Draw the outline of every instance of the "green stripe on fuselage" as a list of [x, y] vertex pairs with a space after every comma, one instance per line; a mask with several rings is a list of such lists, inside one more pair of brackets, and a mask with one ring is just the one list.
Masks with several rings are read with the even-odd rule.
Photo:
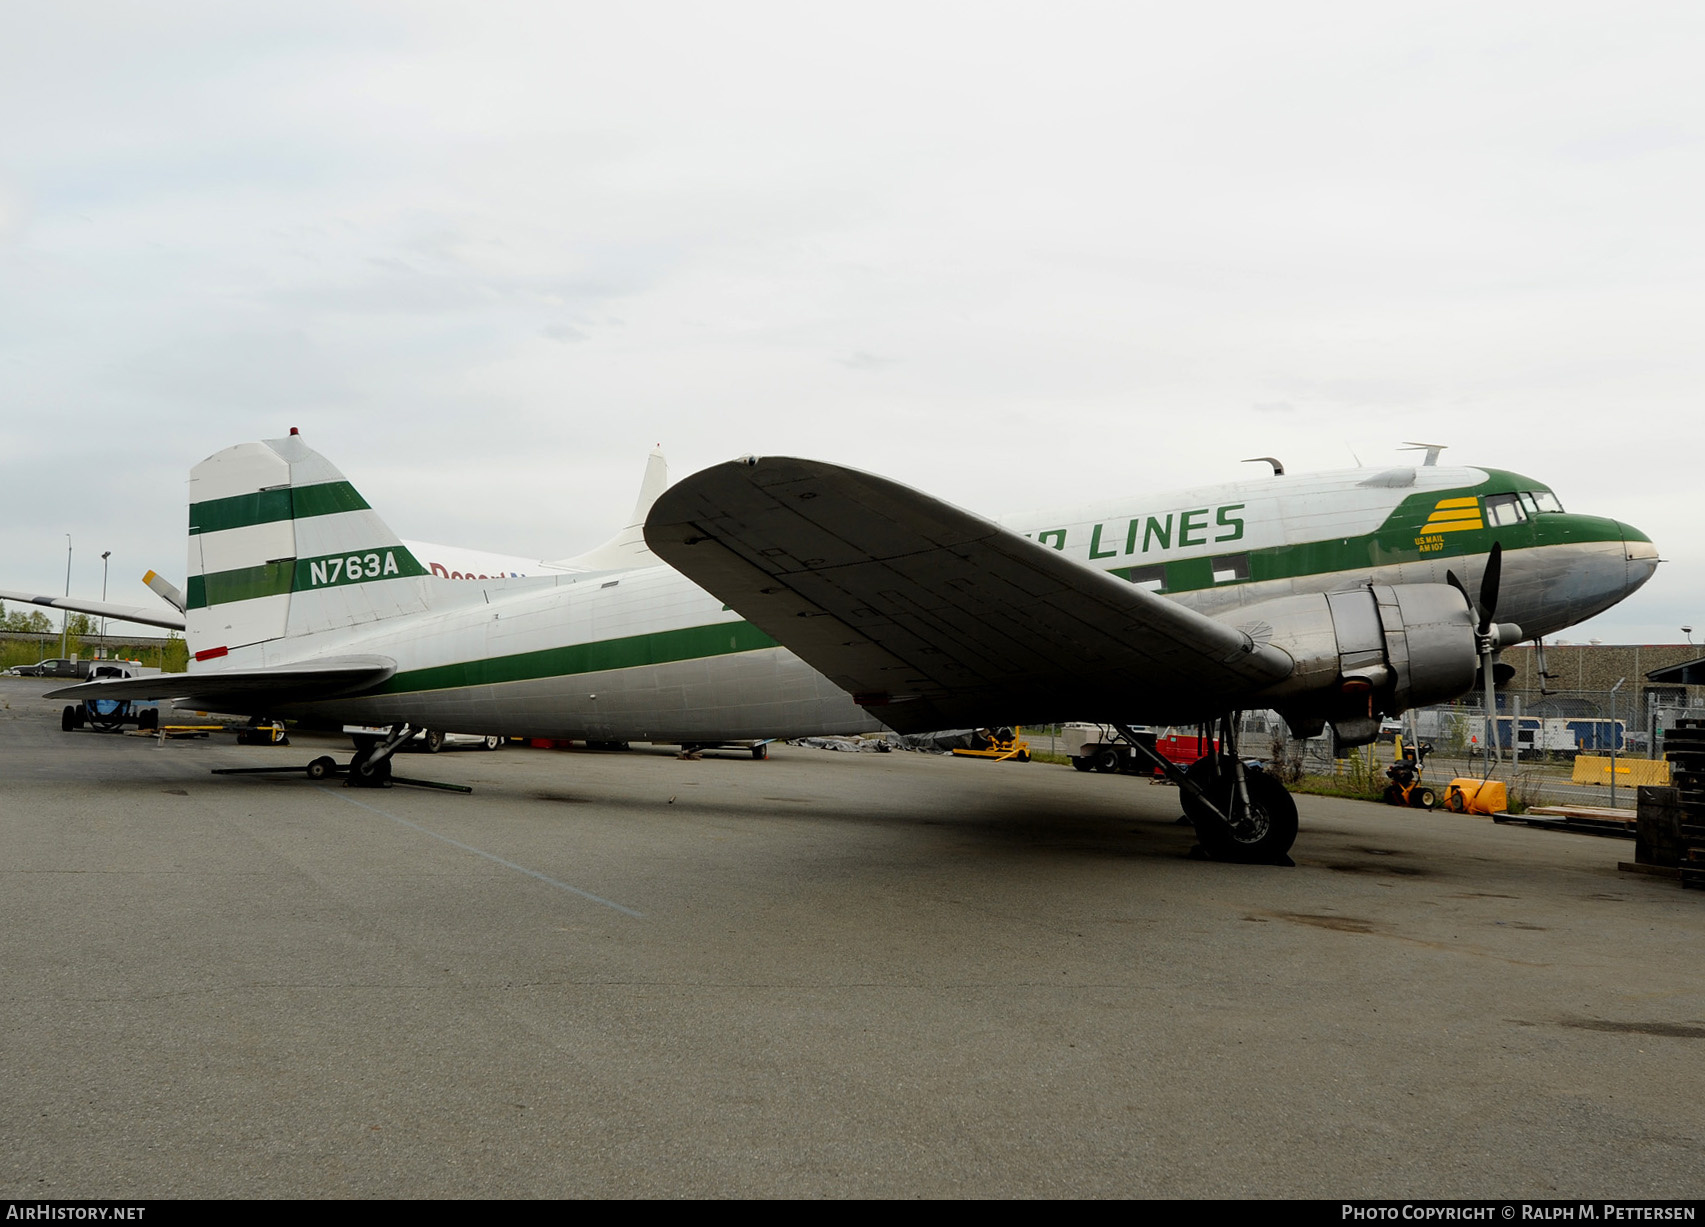
[[[1622, 539], [1622, 527], [1613, 520], [1567, 513], [1542, 513], [1515, 524], [1441, 533], [1426, 531], [1426, 524], [1441, 500], [1549, 490], [1544, 484], [1508, 471], [1486, 470], [1489, 478], [1478, 485], [1416, 492], [1404, 498], [1374, 533], [1280, 546], [1166, 561], [1163, 593], [1174, 594], [1247, 582], [1254, 583], [1336, 573], [1364, 571], [1368, 568], [1486, 553], [1494, 541], [1501, 541], [1505, 550]], [[1214, 559], [1247, 557], [1249, 579], [1215, 582], [1212, 573]], [[1127, 579], [1148, 567], [1120, 567], [1111, 572]]]
[[369, 510], [369, 505], [347, 481], [318, 484], [259, 491], [192, 504], [189, 509], [189, 531], [191, 535], [358, 510]]
[[710, 658], [777, 647], [779, 642], [746, 621], [740, 621], [666, 631], [400, 672], [372, 692], [380, 694], [410, 693], [519, 682]]

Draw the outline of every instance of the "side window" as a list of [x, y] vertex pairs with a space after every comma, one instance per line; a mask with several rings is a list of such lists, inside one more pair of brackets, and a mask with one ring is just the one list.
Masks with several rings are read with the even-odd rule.
[[1536, 491], [1533, 496], [1537, 505], [1538, 510], [1542, 513], [1562, 513], [1564, 510], [1554, 493], [1547, 491]]
[[1120, 572], [1130, 582], [1149, 591], [1159, 592], [1164, 590], [1165, 576], [1163, 563], [1148, 566], [1129, 568]]
[[1213, 579], [1216, 584], [1243, 581], [1249, 579], [1249, 556], [1245, 554], [1222, 556], [1213, 560]]

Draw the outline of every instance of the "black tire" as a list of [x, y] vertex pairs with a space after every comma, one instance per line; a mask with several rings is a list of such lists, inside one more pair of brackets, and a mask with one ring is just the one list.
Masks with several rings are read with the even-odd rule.
[[1222, 758], [1216, 774], [1212, 758], [1203, 758], [1186, 771], [1186, 775], [1205, 792], [1221, 813], [1230, 814], [1234, 825], [1227, 824], [1205, 807], [1195, 794], [1183, 789], [1183, 807], [1195, 828], [1202, 847], [1216, 860], [1243, 863], [1288, 864], [1287, 854], [1299, 833], [1295, 801], [1279, 782], [1264, 771], [1248, 767], [1245, 776], [1251, 812], [1244, 814], [1233, 811], [1236, 789], [1231, 761]]
[[1089, 772], [1094, 770], [1094, 764], [1089, 756], [1071, 756], [1070, 761], [1074, 769], [1083, 772]]
[[321, 756], [311, 761], [306, 768], [306, 775], [311, 780], [322, 780], [334, 776], [337, 771], [337, 765], [334, 759], [328, 756]]
[[422, 744], [428, 753], [439, 753], [445, 745], [445, 735], [442, 731], [428, 729], [422, 737]]
[[1098, 750], [1093, 756], [1093, 766], [1096, 771], [1107, 773], [1117, 773], [1121, 770], [1122, 760], [1117, 750], [1109, 747]]
[[1395, 806], [1401, 806], [1406, 803], [1399, 787], [1394, 783], [1386, 786], [1383, 796], [1386, 803]]
[[1438, 798], [1436, 792], [1430, 788], [1419, 788], [1412, 794], [1414, 806], [1430, 811], [1436, 808], [1438, 804]]
[[505, 740], [501, 737], [493, 735], [487, 735], [483, 741], [483, 748], [487, 751], [495, 751], [501, 749]]
[[74, 731], [77, 726], [77, 708], [72, 705], [66, 705], [62, 712], [62, 731], [69, 732]]
[[157, 730], [159, 725], [159, 713], [157, 708], [144, 708], [139, 713], [137, 719], [138, 729], [150, 731]]
[[751, 756], [756, 761], [762, 761], [767, 759], [768, 755], [767, 743], [754, 746], [751, 749]]

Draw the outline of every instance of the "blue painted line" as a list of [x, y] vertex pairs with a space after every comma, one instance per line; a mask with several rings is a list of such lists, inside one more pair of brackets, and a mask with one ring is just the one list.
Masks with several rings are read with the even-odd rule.
[[602, 905], [634, 918], [644, 918], [644, 914], [555, 879], [539, 872], [431, 830], [413, 822], [354, 799], [339, 790], [316, 784], [320, 790], [399, 824], [510, 869], [534, 878], [551, 886], [592, 902]]

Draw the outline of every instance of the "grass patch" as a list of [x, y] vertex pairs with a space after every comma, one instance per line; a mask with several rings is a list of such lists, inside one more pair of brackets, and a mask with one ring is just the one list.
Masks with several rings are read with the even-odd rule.
[[1353, 778], [1349, 775], [1339, 776], [1306, 774], [1288, 786], [1291, 791], [1297, 793], [1339, 797], [1378, 802], [1383, 801], [1384, 784], [1374, 785], [1369, 782]]

